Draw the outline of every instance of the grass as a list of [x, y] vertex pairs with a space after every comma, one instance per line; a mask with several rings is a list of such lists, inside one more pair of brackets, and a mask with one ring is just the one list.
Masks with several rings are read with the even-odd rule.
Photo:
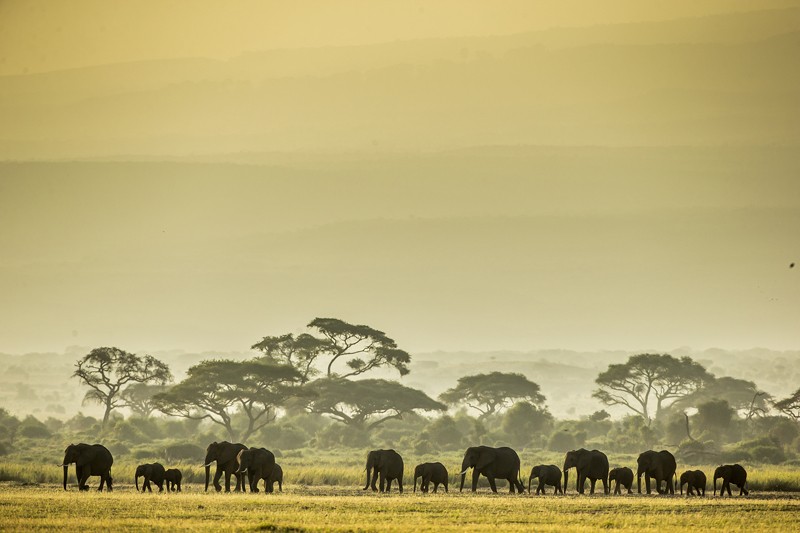
[[594, 531], [608, 529], [664, 530], [800, 531], [800, 497], [796, 495], [763, 494], [751, 497], [729, 499], [631, 496], [621, 497], [494, 495], [484, 492], [472, 493], [380, 495], [351, 488], [293, 486], [281, 494], [206, 494], [198, 485], [191, 485], [181, 494], [136, 494], [126, 485], [111, 493], [64, 491], [58, 486], [14, 486], [5, 483], [0, 489], [0, 530], [57, 529], [71, 531], [90, 529], [116, 530], [337, 531], [493, 531], [500, 527], [505, 531]]

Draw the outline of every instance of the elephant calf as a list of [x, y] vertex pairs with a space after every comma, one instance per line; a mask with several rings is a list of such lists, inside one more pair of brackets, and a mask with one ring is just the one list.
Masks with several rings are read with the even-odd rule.
[[683, 487], [685, 483], [687, 486], [687, 495], [694, 495], [695, 491], [698, 496], [705, 496], [705, 491], [707, 480], [706, 476], [701, 470], [689, 470], [682, 473], [680, 477], [680, 493], [683, 494]]
[[270, 475], [265, 481], [265, 491], [269, 493], [274, 493], [274, 483], [278, 482], [279, 490], [282, 493], [283, 471], [280, 465], [276, 463], [274, 466]]
[[174, 491], [181, 492], [181, 488], [182, 474], [179, 469], [168, 469], [165, 473], [164, 478], [166, 482], [168, 492]]
[[714, 477], [714, 496], [716, 493], [717, 479], [722, 478], [723, 481], [720, 493], [721, 498], [727, 489], [728, 496], [732, 496], [730, 487], [730, 483], [736, 485], [740, 488], [739, 496], [750, 494], [746, 487], [747, 483], [747, 472], [741, 465], [737, 464], [731, 465], [721, 465], [715, 470]]
[[610, 471], [608, 481], [610, 486], [613, 480], [615, 484], [613, 495], [621, 494], [621, 487], [626, 488], [628, 494], [632, 494], [632, 484], [634, 476], [633, 471], [627, 467], [622, 467], [618, 468], [615, 468]]
[[563, 490], [561, 487], [561, 478], [562, 474], [560, 469], [555, 465], [537, 465], [532, 468], [529, 478], [528, 491], [530, 494], [533, 479], [538, 478], [538, 484], [536, 494], [545, 494], [545, 488], [547, 484], [555, 487], [554, 494], [560, 493], [563, 494]]
[[163, 492], [163, 485], [166, 473], [164, 467], [159, 463], [154, 463], [150, 464], [144, 464], [137, 467], [135, 474], [135, 481], [137, 492], [139, 489], [139, 478], [143, 476], [144, 480], [141, 490], [144, 494], [145, 490], [152, 492], [151, 482], [157, 486], [160, 492]]
[[449, 475], [445, 466], [439, 462], [434, 463], [423, 463], [416, 466], [414, 472], [414, 492], [416, 492], [416, 484], [418, 478], [422, 478], [421, 483], [421, 492], [429, 492], [429, 484], [433, 482], [433, 492], [437, 492], [439, 485], [443, 485], [445, 492], [448, 492]]

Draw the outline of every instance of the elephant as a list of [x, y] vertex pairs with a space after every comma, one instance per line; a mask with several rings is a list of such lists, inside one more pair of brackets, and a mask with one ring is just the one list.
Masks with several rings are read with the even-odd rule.
[[211, 463], [216, 462], [217, 464], [213, 480], [213, 485], [217, 492], [221, 491], [222, 489], [219, 483], [220, 478], [224, 472], [225, 478], [225, 492], [230, 492], [230, 476], [234, 475], [236, 479], [235, 491], [241, 491], [245, 492], [245, 488], [241, 474], [237, 472], [237, 468], [236, 459], [239, 452], [248, 448], [240, 443], [232, 443], [224, 441], [222, 442], [212, 442], [207, 448], [204, 464], [205, 470], [205, 491], [208, 490]]
[[416, 466], [414, 472], [414, 492], [416, 492], [417, 479], [422, 477], [420, 489], [426, 494], [429, 490], [429, 484], [433, 482], [433, 493], [437, 492], [439, 485], [443, 485], [445, 492], [448, 492], [449, 476], [447, 469], [441, 462], [434, 463], [423, 463]]
[[716, 497], [716, 491], [717, 479], [722, 478], [723, 481], [720, 492], [721, 498], [727, 488], [728, 496], [732, 496], [730, 488], [731, 483], [738, 486], [741, 489], [739, 495], [748, 495], [747, 484], [747, 472], [741, 465], [737, 464], [731, 465], [722, 465], [716, 468], [714, 475], [714, 494]]
[[98, 490], [102, 491], [104, 484], [108, 492], [112, 491], [111, 467], [113, 463], [113, 456], [107, 448], [99, 444], [90, 445], [83, 443], [71, 444], [65, 449], [64, 459], [61, 465], [63, 469], [63, 488], [67, 489], [68, 466], [72, 463], [76, 464], [76, 474], [79, 490], [84, 491], [90, 490], [86, 482], [90, 476], [100, 476], [100, 485]]
[[687, 486], [687, 491], [688, 495], [694, 495], [695, 491], [698, 496], [705, 496], [705, 490], [707, 482], [706, 474], [699, 470], [687, 470], [680, 475], [680, 491], [683, 495], [683, 487], [685, 483]]
[[276, 463], [269, 478], [265, 480], [265, 488], [266, 492], [270, 493], [274, 493], [274, 483], [278, 482], [279, 490], [282, 493], [283, 471], [280, 465]]
[[[387, 450], [374, 450], [369, 452], [366, 463], [366, 483], [363, 491], [371, 487], [373, 491], [379, 491], [375, 483], [380, 476], [380, 492], [389, 492], [390, 490], [392, 481], [396, 479], [398, 483], [400, 493], [403, 493], [403, 480], [404, 464], [401, 456], [393, 449]], [[370, 475], [372, 471], [372, 477], [370, 482]]]
[[621, 487], [626, 488], [628, 494], [632, 494], [632, 486], [634, 475], [632, 470], [627, 467], [618, 467], [610, 470], [608, 480], [610, 486], [613, 480], [615, 484], [613, 495], [621, 494]]
[[609, 472], [609, 464], [607, 456], [603, 452], [596, 450], [587, 450], [583, 448], [570, 451], [566, 454], [563, 468], [564, 480], [563, 489], [566, 493], [568, 481], [568, 472], [570, 468], [576, 468], [577, 479], [576, 489], [580, 494], [584, 494], [586, 479], [591, 481], [590, 495], [594, 493], [597, 480], [601, 480], [603, 485], [605, 495], [609, 494], [608, 476]]
[[153, 463], [151, 464], [143, 464], [138, 466], [135, 473], [135, 482], [137, 491], [139, 491], [139, 478], [143, 476], [144, 480], [141, 490], [143, 494], [146, 490], [152, 493], [151, 482], [158, 486], [159, 492], [163, 492], [163, 485], [165, 478], [165, 468], [159, 463]]
[[167, 484], [167, 490], [181, 492], [181, 488], [182, 474], [179, 469], [169, 469], [165, 471], [165, 476], [164, 478]]
[[[267, 481], [272, 473], [275, 466], [275, 456], [272, 452], [264, 448], [252, 448], [240, 450], [236, 457], [237, 469], [237, 473], [248, 478], [251, 491], [255, 493], [259, 492], [258, 483], [263, 479], [265, 482], [265, 489]], [[242, 480], [242, 487], [244, 488], [244, 480]]]
[[524, 492], [524, 486], [519, 478], [520, 470], [520, 460], [517, 452], [508, 447], [495, 448], [484, 446], [476, 446], [467, 449], [464, 456], [460, 473], [461, 479], [460, 492], [463, 489], [466, 473], [469, 468], [473, 468], [472, 483], [472, 491], [476, 492], [480, 475], [487, 477], [492, 491], [497, 493], [495, 478], [506, 479], [509, 483], [510, 493], [514, 493], [515, 488], [520, 494]]
[[[641, 478], [644, 473], [645, 477], [647, 495], [651, 493], [650, 482], [651, 478], [655, 479], [656, 489], [659, 494], [674, 494], [675, 485], [672, 478], [676, 475], [676, 462], [673, 454], [666, 450], [658, 451], [649, 450], [640, 454], [637, 460], [637, 492], [641, 494]], [[666, 482], [666, 488], [662, 492], [661, 485], [662, 481]]]
[[555, 465], [537, 465], [532, 468], [529, 478], [528, 492], [530, 493], [532, 482], [533, 479], [538, 478], [539, 483], [537, 487], [536, 494], [545, 494], [545, 486], [548, 485], [555, 486], [554, 494], [563, 493], [561, 486], [561, 470]]

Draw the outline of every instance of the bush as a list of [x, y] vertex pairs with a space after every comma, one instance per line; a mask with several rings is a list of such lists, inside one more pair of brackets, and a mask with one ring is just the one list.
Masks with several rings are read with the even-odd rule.
[[18, 431], [18, 435], [29, 438], [40, 439], [50, 438], [51, 434], [50, 430], [41, 422], [30, 414], [20, 425]]
[[308, 441], [310, 439], [310, 435], [301, 429], [290, 425], [278, 427], [271, 445], [287, 449], [293, 449], [302, 448]]
[[189, 443], [180, 443], [167, 446], [164, 451], [164, 457], [166, 461], [170, 462], [182, 460], [187, 460], [200, 462], [204, 460], [205, 454], [205, 450], [197, 445]]
[[570, 433], [566, 431], [561, 431], [557, 430], [551, 434], [550, 438], [547, 445], [547, 449], [554, 452], [566, 452], [576, 448], [576, 441], [574, 436]]
[[351, 448], [363, 448], [371, 445], [369, 433], [359, 428], [354, 428], [341, 424], [336, 423], [329, 426], [318, 432], [316, 436], [316, 443], [319, 447], [327, 449], [335, 448], [341, 446]]

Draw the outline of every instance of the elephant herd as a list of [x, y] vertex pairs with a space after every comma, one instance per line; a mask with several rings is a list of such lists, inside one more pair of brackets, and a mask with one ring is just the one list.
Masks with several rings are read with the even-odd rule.
[[[241, 443], [212, 442], [207, 448], [204, 464], [206, 492], [209, 485], [211, 464], [216, 463], [213, 485], [217, 492], [223, 490], [219, 480], [224, 476], [226, 493], [231, 491], [231, 475], [236, 478], [235, 491], [245, 492], [248, 483], [251, 492], [259, 492], [258, 485], [263, 480], [265, 492], [272, 493], [276, 482], [282, 492], [283, 472], [272, 452], [264, 448], [249, 448]], [[590, 493], [594, 494], [597, 481], [602, 483], [604, 493], [608, 495], [613, 481], [615, 494], [621, 494], [624, 487], [631, 494], [634, 474], [628, 466], [609, 469], [609, 460], [602, 451], [581, 449], [567, 452], [562, 469], [555, 465], [537, 465], [532, 468], [528, 481], [529, 494], [534, 479], [538, 480], [536, 494], [544, 494], [547, 486], [554, 486], [554, 494], [563, 493], [567, 490], [569, 471], [575, 469], [577, 493], [584, 494], [586, 481], [590, 481]], [[520, 477], [521, 463], [516, 451], [508, 447], [477, 446], [466, 449], [460, 471], [460, 491], [464, 486], [467, 472], [472, 468], [472, 491], [476, 492], [480, 476], [486, 477], [493, 492], [497, 493], [496, 480], [507, 480], [510, 492], [524, 493], [525, 487]], [[641, 494], [641, 480], [644, 475], [646, 492], [651, 494], [651, 480], [658, 494], [674, 494], [680, 485], [681, 495], [685, 484], [689, 495], [705, 495], [707, 477], [701, 470], [688, 470], [682, 473], [678, 484], [676, 460], [670, 452], [649, 450], [640, 454], [637, 460], [637, 492]], [[67, 446], [62, 464], [64, 471], [63, 487], [67, 489], [68, 466], [74, 462], [79, 490], [90, 490], [86, 482], [90, 476], [100, 476], [100, 489], [112, 490], [111, 467], [114, 459], [108, 449], [99, 444], [81, 444]], [[389, 493], [393, 481], [397, 482], [399, 492], [403, 492], [404, 463], [400, 454], [390, 449], [369, 451], [366, 463], [366, 483], [363, 489]], [[136, 487], [139, 491], [139, 477], [143, 478], [142, 491], [152, 491], [151, 484], [155, 484], [161, 493], [165, 481], [168, 491], [180, 491], [182, 475], [179, 469], [166, 469], [159, 463], [138, 465], [135, 475]], [[414, 471], [414, 493], [421, 478], [421, 492], [436, 491], [441, 485], [447, 493], [449, 486], [449, 473], [441, 462], [417, 464]], [[737, 485], [740, 495], [748, 495], [746, 470], [739, 464], [719, 466], [714, 473], [714, 496], [717, 489], [717, 480], [722, 479], [720, 495], [732, 496], [730, 485]]]

